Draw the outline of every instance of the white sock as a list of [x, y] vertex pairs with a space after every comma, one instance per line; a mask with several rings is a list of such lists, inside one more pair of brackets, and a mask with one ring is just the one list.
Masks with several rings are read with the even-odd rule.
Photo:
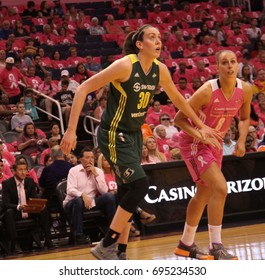
[[212, 243], [222, 243], [221, 238], [221, 233], [222, 225], [217, 226], [209, 225], [208, 223], [209, 239], [209, 249], [212, 249]]
[[181, 240], [185, 245], [190, 246], [194, 243], [195, 235], [198, 226], [190, 226], [185, 222], [184, 230], [182, 235]]

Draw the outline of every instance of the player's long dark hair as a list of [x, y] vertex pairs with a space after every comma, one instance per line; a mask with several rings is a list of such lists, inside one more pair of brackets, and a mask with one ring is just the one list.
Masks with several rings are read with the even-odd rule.
[[138, 30], [130, 32], [125, 39], [123, 46], [123, 50], [125, 55], [132, 54], [136, 54], [140, 51], [139, 50], [136, 46], [136, 42], [139, 41], [143, 41], [144, 30], [149, 27], [153, 27], [151, 25], [147, 24], [139, 28]]

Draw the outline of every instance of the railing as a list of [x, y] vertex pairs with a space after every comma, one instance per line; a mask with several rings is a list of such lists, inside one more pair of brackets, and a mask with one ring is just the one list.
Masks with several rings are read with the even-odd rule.
[[[56, 104], [58, 111], [59, 117], [55, 115], [49, 113], [44, 110], [38, 106], [35, 106], [37, 110], [38, 110], [53, 118], [58, 120], [60, 124], [61, 132], [63, 134], [65, 133], [63, 119], [61, 107], [59, 102], [53, 98], [48, 96], [45, 94], [33, 88], [32, 87], [33, 92], [37, 93], [38, 95], [50, 100], [52, 102]], [[26, 87], [26, 85], [24, 83], [20, 82], [19, 81], [19, 85]]]
[[[96, 132], [95, 134], [95, 127], [94, 122], [100, 123], [100, 120], [93, 117], [89, 115], [85, 115], [83, 121], [83, 125], [85, 132], [91, 135], [92, 135], [94, 147], [97, 147], [98, 145]], [[91, 120], [90, 121], [91, 132], [87, 127], [87, 119]]]

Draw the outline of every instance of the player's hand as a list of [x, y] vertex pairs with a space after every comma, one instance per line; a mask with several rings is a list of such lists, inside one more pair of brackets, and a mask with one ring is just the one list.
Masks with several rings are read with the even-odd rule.
[[242, 157], [244, 156], [246, 151], [245, 148], [245, 143], [241, 143], [240, 141], [237, 141], [235, 148], [235, 149], [232, 154], [238, 157]]
[[210, 137], [211, 138], [213, 137], [220, 141], [224, 140], [223, 139], [221, 135], [218, 131], [214, 129], [209, 127], [210, 126], [203, 125], [203, 126], [200, 130], [199, 128], [199, 132], [201, 135], [201, 140], [203, 141]]
[[213, 147], [218, 149], [219, 150], [223, 149], [222, 148], [221, 142], [219, 141], [214, 137], [209, 137], [207, 136], [205, 140], [201, 140], [202, 143], [213, 146]]
[[69, 131], [67, 129], [61, 141], [60, 145], [61, 149], [66, 156], [68, 156], [70, 153], [72, 149], [73, 151], [76, 147], [76, 139], [77, 139], [76, 135], [74, 131]]

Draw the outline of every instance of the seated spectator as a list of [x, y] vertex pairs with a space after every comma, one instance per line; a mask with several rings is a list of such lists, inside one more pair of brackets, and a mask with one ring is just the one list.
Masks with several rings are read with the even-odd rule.
[[[78, 56], [77, 49], [78, 48], [74, 47], [75, 46], [69, 48], [69, 55], [66, 60], [67, 67], [76, 67], [76, 73], [79, 73], [77, 69], [77, 66], [82, 63], [82, 64], [86, 62], [85, 58]], [[81, 77], [79, 80], [75, 80], [80, 83]]]
[[[35, 65], [35, 75], [41, 78], [41, 80], [43, 80], [45, 76], [49, 74], [49, 71], [47, 70], [47, 66], [45, 62], [43, 62], [41, 57], [40, 54], [37, 53], [34, 57], [33, 62], [34, 67]], [[48, 66], [49, 68], [49, 65]]]
[[12, 152], [9, 152], [4, 142], [4, 140], [0, 139], [0, 157], [2, 160], [4, 164], [5, 165], [9, 167], [9, 168], [13, 168], [12, 167], [15, 162], [15, 158]]
[[45, 44], [53, 46], [57, 45], [59, 42], [58, 37], [53, 31], [51, 25], [47, 24], [46, 24], [44, 25], [43, 26], [43, 31], [41, 35], [40, 36], [39, 40], [40, 44]]
[[180, 79], [180, 78], [184, 78], [188, 81], [186, 82], [191, 82], [192, 77], [191, 74], [191, 70], [187, 68], [186, 62], [185, 61], [181, 61], [180, 60], [178, 69], [173, 73], [172, 78], [175, 84], [178, 84]]
[[75, 70], [76, 69], [75, 73], [73, 77], [73, 78], [77, 83], [81, 84], [82, 81], [86, 80], [95, 74], [91, 71], [87, 69], [86, 68], [84, 64], [85, 63], [79, 62], [76, 64]]
[[6, 173], [4, 170], [4, 164], [2, 159], [1, 158], [0, 156], [0, 190], [2, 190], [2, 183], [3, 181], [8, 179], [14, 175], [10, 172], [11, 173]]
[[[44, 158], [44, 165], [39, 167], [37, 171], [37, 175], [38, 181], [41, 176], [42, 172], [45, 167], [46, 166], [51, 165], [49, 164], [53, 163], [53, 159], [51, 155], [52, 154], [46, 154]], [[39, 196], [41, 197], [43, 196], [42, 189], [40, 189], [39, 192]]]
[[30, 155], [35, 163], [36, 157], [39, 153], [40, 153], [46, 148], [48, 144], [48, 140], [44, 137], [42, 135], [38, 134], [34, 124], [30, 122], [30, 123], [25, 124], [24, 129], [23, 127], [23, 132], [20, 133], [17, 140], [17, 148], [21, 153], [22, 154]]
[[[257, 135], [257, 131], [256, 128], [252, 125], [250, 125], [248, 129], [248, 133], [251, 137], [252, 135], [253, 140], [252, 145], [256, 150], [258, 146], [260, 141], [259, 140]], [[265, 101], [264, 103], [264, 109], [265, 107]]]
[[193, 95], [194, 91], [187, 83], [187, 79], [185, 77], [181, 77], [178, 82], [176, 86], [178, 90], [182, 95], [185, 99], [188, 99]]
[[61, 69], [67, 67], [67, 64], [65, 59], [62, 59], [62, 56], [60, 51], [58, 50], [54, 50], [54, 51], [51, 56], [51, 64], [52, 68], [59, 69]]
[[47, 154], [51, 154], [52, 150], [53, 147], [57, 145], [59, 145], [59, 143], [58, 139], [54, 137], [50, 137], [48, 140], [48, 147], [44, 150], [42, 152], [39, 159], [39, 163], [40, 165], [44, 165], [45, 158]]
[[181, 157], [180, 149], [178, 148], [174, 148], [170, 150], [170, 161], [173, 161], [182, 160], [182, 155]]
[[168, 114], [165, 113], [160, 115], [159, 120], [160, 124], [164, 126], [166, 130], [166, 136], [167, 138], [171, 138], [173, 135], [173, 134], [178, 132], [178, 130], [172, 123], [172, 121], [169, 114]]
[[35, 169], [32, 167], [30, 170], [29, 167], [30, 164], [27, 159], [24, 155], [18, 155], [16, 158], [15, 163], [19, 163], [18, 162], [26, 164], [28, 167], [28, 171], [27, 176], [28, 176], [33, 179], [33, 180], [38, 186], [38, 179]]
[[186, 58], [191, 58], [196, 57], [201, 55], [201, 54], [198, 48], [193, 39], [188, 39], [190, 40], [186, 41], [186, 46], [183, 52], [183, 57]]
[[16, 20], [14, 23], [14, 29], [13, 29], [15, 37], [17, 38], [20, 37], [29, 37], [29, 33], [27, 29], [24, 26], [23, 28], [23, 24], [21, 20]]
[[36, 66], [34, 65], [29, 65], [28, 68], [26, 75], [27, 75], [25, 78], [29, 86], [34, 89], [38, 90], [38, 88], [42, 82], [42, 81], [41, 77], [36, 75]]
[[203, 85], [203, 83], [199, 77], [194, 77], [192, 80], [192, 88], [194, 91], [194, 92], [198, 89]]
[[106, 21], [104, 21], [103, 25], [107, 34], [114, 34], [119, 35], [124, 33], [124, 32], [121, 26], [116, 22], [115, 23], [114, 16], [110, 14], [109, 14]]
[[166, 133], [166, 129], [164, 125], [160, 124], [154, 128], [154, 135], [156, 138], [158, 149], [158, 150], [166, 156], [167, 160], [170, 160], [170, 148], [167, 142], [170, 138], [167, 137]]
[[245, 65], [242, 67], [241, 76], [239, 76], [239, 78], [247, 83], [251, 86], [253, 85], [253, 75], [251, 73], [251, 67], [249, 65]]
[[199, 50], [202, 56], [210, 56], [215, 55], [218, 50], [219, 47], [214, 38], [213, 35], [205, 35], [202, 37], [202, 41], [200, 45]]
[[59, 182], [67, 178], [69, 171], [73, 166], [65, 160], [65, 156], [61, 150], [59, 146], [54, 146], [51, 153], [53, 161], [50, 165], [45, 166], [39, 179], [39, 185], [42, 191], [42, 197], [48, 199], [47, 206], [49, 213], [56, 212], [60, 213], [61, 224], [65, 224], [65, 218], [62, 212], [61, 206], [58, 200], [56, 192], [56, 188]]
[[256, 152], [257, 150], [253, 145], [254, 138], [249, 134], [247, 134], [245, 145], [246, 154], [247, 153], [252, 152]]
[[157, 100], [155, 100], [151, 105], [149, 109], [148, 110], [146, 118], [146, 122], [152, 129], [159, 124], [159, 119], [160, 115], [164, 113], [168, 113], [170, 116], [171, 120], [173, 120], [174, 116], [171, 109], [168, 105], [161, 105], [159, 101]]
[[225, 135], [223, 141], [223, 155], [232, 155], [235, 149], [236, 143], [237, 142], [232, 140], [231, 129], [229, 129]]
[[23, 132], [24, 127], [27, 123], [31, 123], [33, 122], [30, 116], [28, 115], [26, 115], [25, 106], [24, 102], [20, 102], [16, 104], [17, 112], [11, 119], [11, 129], [19, 133]]
[[75, 39], [71, 36], [68, 33], [67, 35], [67, 30], [62, 26], [60, 27], [59, 27], [57, 31], [59, 36], [58, 37], [58, 42], [59, 44], [70, 45], [75, 44], [77, 43]]
[[80, 165], [80, 161], [76, 154], [74, 152], [70, 152], [70, 153], [67, 157], [67, 161], [73, 165], [74, 166], [78, 165], [79, 163]]
[[97, 17], [92, 17], [91, 21], [91, 25], [88, 30], [90, 35], [102, 35], [106, 33], [105, 29], [104, 28], [104, 27], [99, 24], [99, 21]]
[[202, 60], [198, 60], [196, 66], [197, 67], [192, 70], [192, 76], [195, 77], [199, 77], [200, 79], [203, 83], [210, 79], [214, 78], [213, 77], [211, 70], [207, 67], [205, 66], [205, 62]]
[[21, 15], [22, 19], [31, 19], [36, 17], [37, 16], [37, 12], [36, 8], [35, 3], [34, 1], [27, 1], [27, 3], [26, 7], [22, 13]]
[[61, 75], [61, 79], [58, 83], [58, 87], [60, 91], [61, 89], [61, 85], [62, 81], [66, 80], [67, 82], [68, 80], [68, 86], [67, 90], [72, 91], [74, 93], [75, 93], [77, 88], [80, 84], [75, 80], [72, 78], [70, 78], [70, 75], [68, 70], [62, 70]]
[[30, 37], [26, 41], [26, 45], [23, 49], [24, 58], [25, 57], [32, 59], [37, 53], [38, 49], [35, 45], [35, 43], [34, 39]]
[[69, 82], [68, 80], [63, 80], [61, 83], [61, 90], [57, 92], [54, 96], [54, 99], [58, 100], [60, 104], [62, 112], [62, 114], [64, 117], [65, 124], [68, 124], [71, 108], [73, 102], [74, 94], [71, 90], [68, 90]]
[[250, 45], [251, 44], [249, 38], [248, 40], [248, 36], [242, 32], [239, 25], [236, 25], [232, 30], [233, 32], [227, 36], [226, 44], [229, 46], [240, 46], [240, 47], [244, 48]]
[[14, 176], [2, 182], [2, 202], [4, 210], [4, 220], [6, 227], [8, 239], [11, 241], [11, 252], [15, 254], [23, 253], [22, 252], [20, 245], [18, 242], [18, 233], [16, 227], [16, 221], [25, 219], [30, 218], [36, 219], [36, 229], [38, 224], [41, 226], [43, 233], [45, 237], [45, 241], [44, 246], [50, 249], [54, 248], [55, 246], [51, 239], [50, 227], [47, 209], [46, 207], [39, 213], [27, 213], [27, 200], [30, 198], [38, 198], [37, 190], [37, 186], [34, 182], [32, 178], [27, 177], [27, 170], [28, 166], [23, 162], [17, 162], [14, 166]]
[[50, 127], [50, 131], [47, 135], [48, 138], [53, 137], [57, 139], [59, 143], [60, 143], [62, 136], [60, 129], [60, 127], [58, 123], [54, 122], [52, 122]]
[[257, 71], [257, 76], [253, 83], [252, 87], [252, 91], [254, 95], [255, 95], [260, 92], [263, 92], [261, 93], [265, 94], [265, 69], [261, 69]]
[[[41, 85], [40, 85], [38, 90], [46, 95], [50, 97], [54, 97], [54, 96], [58, 91], [58, 87], [56, 83], [52, 80], [52, 77], [51, 73], [47, 73], [45, 76], [44, 80]], [[47, 117], [50, 122], [52, 119], [52, 106], [53, 104], [51, 100], [50, 99], [41, 97], [42, 98], [39, 98], [40, 105], [48, 114], [49, 115]]]
[[165, 161], [167, 161], [166, 157], [163, 153], [159, 152], [156, 137], [154, 136], [150, 136], [146, 138], [144, 142], [146, 146], [148, 151], [148, 155], [149, 163], [167, 162]]
[[84, 64], [86, 68], [87, 69], [95, 73], [97, 73], [101, 71], [102, 69], [101, 65], [97, 62], [94, 59], [92, 55], [87, 55], [85, 59], [86, 59], [86, 63]]
[[11, 119], [16, 112], [16, 108], [8, 103], [8, 96], [4, 95], [3, 94], [0, 98], [0, 120], [4, 120], [8, 122], [9, 124], [11, 123]]
[[74, 232], [75, 239], [78, 244], [89, 243], [88, 239], [84, 236], [83, 227], [83, 212], [86, 210], [103, 210], [108, 220], [108, 225], [110, 224], [115, 213], [117, 206], [115, 197], [112, 193], [108, 192], [108, 187], [106, 184], [104, 173], [101, 169], [94, 166], [94, 155], [92, 151], [88, 149], [81, 150], [80, 158], [81, 164], [71, 168], [67, 178], [67, 194], [63, 203], [64, 209], [67, 214], [71, 219], [72, 225]]

